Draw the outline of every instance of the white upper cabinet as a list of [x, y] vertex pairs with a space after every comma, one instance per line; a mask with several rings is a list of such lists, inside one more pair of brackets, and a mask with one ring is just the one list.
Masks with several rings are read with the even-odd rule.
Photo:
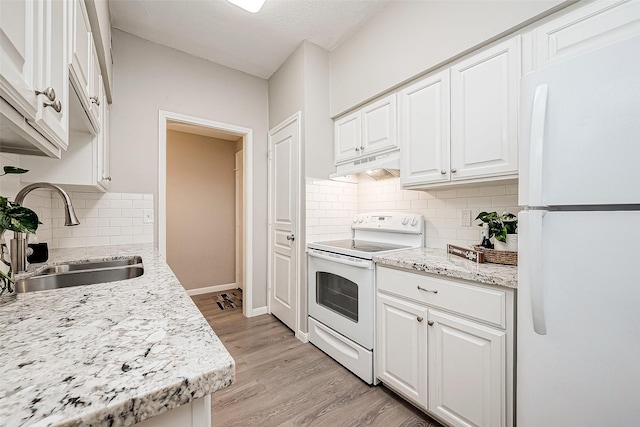
[[338, 120], [334, 124], [335, 156], [336, 164], [352, 159], [360, 155], [361, 136], [361, 120], [360, 111], [350, 114]]
[[448, 182], [450, 178], [450, 93], [449, 70], [447, 69], [418, 82], [402, 90], [399, 95], [400, 111], [400, 130], [399, 137], [402, 142], [401, 163], [401, 184], [407, 186], [419, 184]]
[[359, 158], [396, 150], [398, 146], [397, 139], [397, 116], [396, 95], [394, 94], [377, 101], [335, 121], [334, 125], [335, 161], [336, 165]]
[[0, 4], [0, 29], [2, 33], [0, 40], [0, 95], [25, 117], [35, 117], [37, 106], [35, 90], [36, 90], [37, 78], [36, 74], [37, 66], [38, 43], [37, 39], [38, 35], [37, 21], [38, 17], [38, 3], [34, 1], [12, 0], [2, 0]]
[[427, 187], [459, 182], [478, 182], [484, 180], [507, 179], [516, 178], [518, 171], [517, 111], [520, 74], [520, 37], [514, 37], [461, 61], [449, 68], [427, 77], [401, 91], [400, 99], [401, 182], [404, 187]]
[[477, 178], [510, 175], [517, 176], [518, 162], [517, 120], [520, 71], [520, 37], [515, 37], [492, 47], [454, 65], [451, 70], [451, 180], [456, 181]]
[[95, 133], [100, 132], [99, 114], [100, 93], [101, 89], [99, 83], [100, 69], [87, 11], [83, 0], [75, 0], [70, 2], [71, 14], [73, 18], [71, 46], [70, 80], [84, 110]]
[[[102, 131], [96, 134], [86, 118], [86, 112], [75, 92], [70, 95], [70, 129], [68, 150], [63, 154], [61, 159], [52, 159], [40, 156], [20, 156], [20, 165], [31, 172], [21, 176], [21, 182], [26, 183], [44, 181], [60, 185], [70, 189], [82, 191], [106, 191], [109, 187], [111, 179], [109, 175], [109, 143], [108, 120], [108, 106], [104, 92], [100, 89], [99, 94], [101, 98], [98, 111], [102, 124]], [[101, 78], [98, 83], [102, 84]]]
[[367, 106], [362, 109], [362, 136], [361, 155], [369, 155], [394, 149], [397, 147], [397, 116], [396, 95], [394, 94]]
[[588, 3], [583, 6], [532, 29], [531, 42], [533, 46], [532, 59], [532, 69], [538, 69], [550, 63], [587, 52], [594, 49], [640, 34], [640, 2], [633, 0], [626, 0], [622, 1], [597, 1]]
[[38, 29], [41, 34], [38, 38], [41, 48], [39, 54], [39, 88], [54, 88], [56, 96], [54, 100], [45, 99], [38, 104], [38, 110], [36, 116], [36, 123], [44, 136], [58, 145], [65, 151], [68, 146], [69, 125], [68, 110], [69, 94], [68, 73], [68, 14], [69, 10], [65, 2], [54, 0], [47, 0], [42, 3], [43, 11], [38, 23]]
[[54, 0], [8, 0], [0, 2], [0, 94], [2, 101], [0, 144], [0, 151], [19, 153], [30, 153], [60, 158], [61, 149], [66, 149], [68, 142], [68, 111], [67, 48], [68, 16], [65, 2]]

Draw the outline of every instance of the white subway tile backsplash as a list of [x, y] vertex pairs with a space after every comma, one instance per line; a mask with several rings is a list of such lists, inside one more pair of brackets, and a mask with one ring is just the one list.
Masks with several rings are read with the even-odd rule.
[[[475, 218], [480, 211], [517, 212], [517, 184], [498, 184], [494, 183], [471, 185], [460, 188], [446, 188], [427, 191], [402, 190], [399, 178], [379, 181], [364, 179], [357, 184], [329, 181], [307, 180], [307, 198], [319, 193], [321, 188], [325, 189], [323, 194], [348, 194], [349, 198], [338, 197], [338, 203], [332, 203], [330, 207], [318, 203], [311, 205], [307, 201], [307, 240], [312, 241], [350, 238], [352, 217], [358, 213], [374, 211], [408, 211], [422, 214], [425, 218], [426, 247], [445, 249], [447, 243], [468, 246], [479, 243], [481, 230]], [[469, 228], [461, 225], [462, 209], [471, 210], [472, 224]], [[322, 218], [331, 218], [329, 223]]]
[[[117, 193], [101, 193], [69, 192], [75, 211], [80, 221], [80, 225], [72, 227], [65, 227], [63, 205], [61, 199], [54, 193], [47, 191], [36, 191], [29, 195], [29, 206], [37, 212], [42, 223], [38, 228], [37, 235], [40, 242], [47, 242], [51, 248], [60, 248], [83, 247], [101, 245], [113, 245], [127, 243], [153, 243], [153, 225], [144, 225], [143, 220], [143, 209], [153, 209], [153, 195], [149, 194]], [[134, 204], [141, 207], [134, 208]]]
[[129, 209], [133, 208], [133, 201], [131, 200], [123, 200], [119, 199], [117, 200], [109, 200], [109, 208], [114, 209]]

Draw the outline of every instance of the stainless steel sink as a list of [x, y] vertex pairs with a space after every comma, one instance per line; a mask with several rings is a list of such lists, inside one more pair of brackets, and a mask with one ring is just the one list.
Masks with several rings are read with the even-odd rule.
[[131, 257], [111, 260], [82, 263], [72, 263], [53, 266], [46, 269], [34, 276], [16, 281], [16, 290], [20, 293], [86, 285], [105, 283], [133, 278], [141, 276], [144, 272], [141, 256]]

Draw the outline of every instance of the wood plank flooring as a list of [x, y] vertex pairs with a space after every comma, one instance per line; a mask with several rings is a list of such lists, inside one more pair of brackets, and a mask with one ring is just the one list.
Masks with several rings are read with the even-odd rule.
[[220, 310], [210, 294], [193, 296], [193, 300], [236, 361], [236, 380], [234, 384], [212, 395], [212, 426], [219, 426], [328, 426], [364, 426], [441, 427], [441, 425], [400, 398], [382, 385], [369, 386], [314, 346], [298, 341], [291, 331], [273, 316], [267, 314], [245, 319], [241, 309]]

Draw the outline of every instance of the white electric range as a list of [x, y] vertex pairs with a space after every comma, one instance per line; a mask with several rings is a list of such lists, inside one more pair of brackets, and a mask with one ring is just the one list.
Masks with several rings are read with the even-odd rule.
[[402, 212], [374, 212], [356, 215], [352, 225], [352, 239], [332, 241], [311, 242], [307, 244], [308, 264], [308, 282], [309, 340], [315, 345], [369, 384], [375, 383], [373, 356], [375, 336], [375, 267], [373, 256], [388, 252], [424, 246], [424, 220], [421, 215]]

